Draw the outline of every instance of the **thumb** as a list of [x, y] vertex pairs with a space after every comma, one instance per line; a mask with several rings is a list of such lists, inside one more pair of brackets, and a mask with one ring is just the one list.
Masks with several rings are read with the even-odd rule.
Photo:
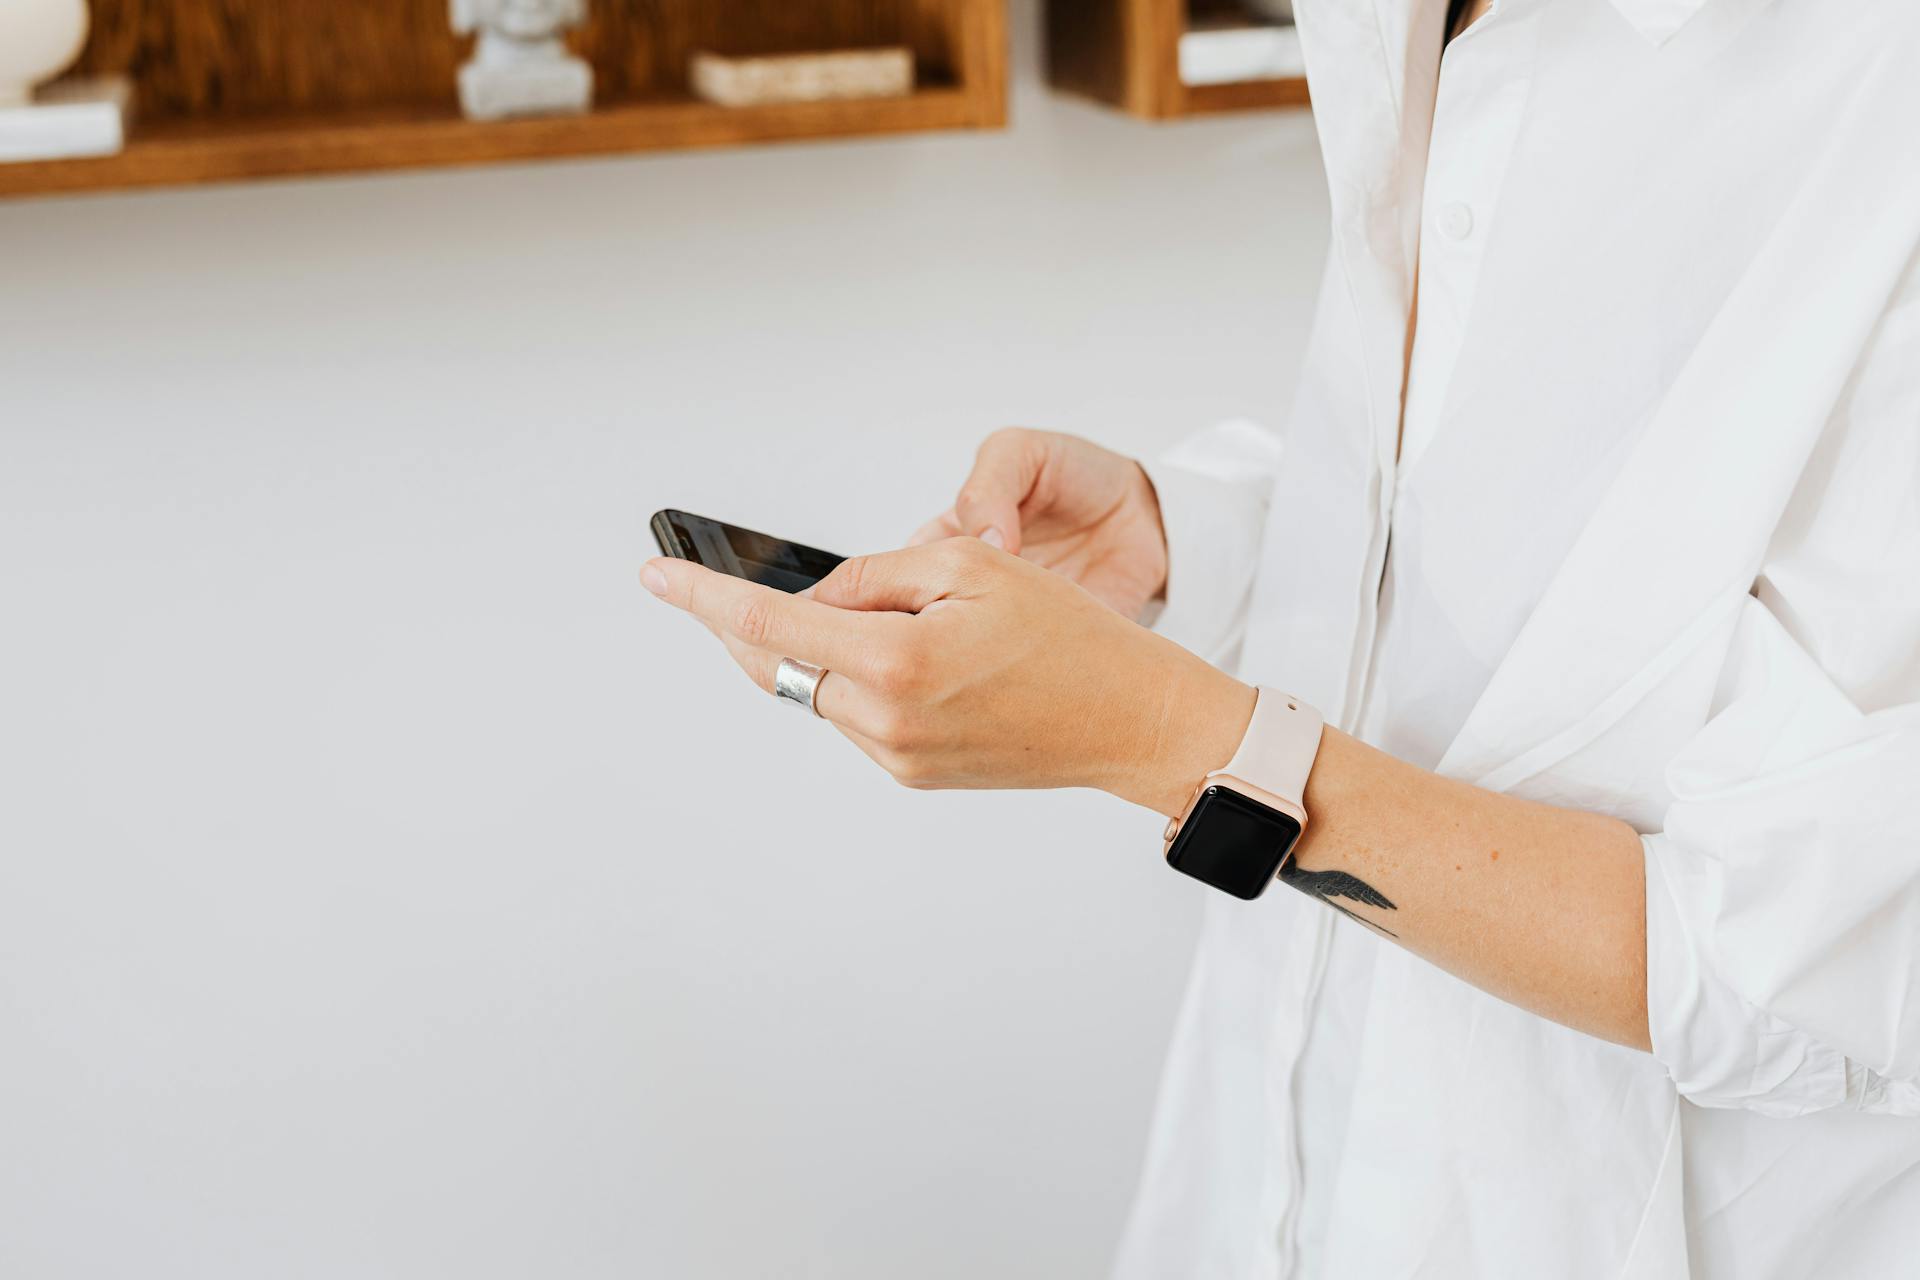
[[1021, 507], [1030, 495], [1043, 469], [1046, 452], [1043, 433], [1008, 428], [991, 434], [982, 444], [973, 469], [954, 504], [955, 519], [961, 531], [1017, 555], [1021, 547]]
[[934, 545], [848, 558], [806, 593], [817, 602], [844, 609], [917, 613], [946, 595], [955, 575], [951, 551]]

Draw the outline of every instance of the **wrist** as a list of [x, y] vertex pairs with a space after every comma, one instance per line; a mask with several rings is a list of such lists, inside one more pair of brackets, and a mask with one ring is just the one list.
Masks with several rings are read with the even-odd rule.
[[1180, 814], [1203, 777], [1224, 767], [1233, 756], [1250, 723], [1258, 695], [1257, 689], [1183, 653], [1182, 669], [1160, 684], [1157, 703], [1149, 707], [1137, 739], [1141, 748], [1132, 766], [1109, 792], [1172, 818]]

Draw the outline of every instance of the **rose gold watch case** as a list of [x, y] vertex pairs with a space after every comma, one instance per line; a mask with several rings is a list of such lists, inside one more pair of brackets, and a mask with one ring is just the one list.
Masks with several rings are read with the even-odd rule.
[[[1265, 806], [1288, 816], [1298, 823], [1303, 835], [1307, 824], [1307, 813], [1301, 805], [1221, 770], [1208, 775], [1197, 784], [1179, 816], [1169, 820], [1163, 834], [1163, 859], [1170, 853], [1180, 831], [1207, 789], [1214, 786], [1225, 786]], [[1291, 848], [1286, 858], [1293, 857]]]

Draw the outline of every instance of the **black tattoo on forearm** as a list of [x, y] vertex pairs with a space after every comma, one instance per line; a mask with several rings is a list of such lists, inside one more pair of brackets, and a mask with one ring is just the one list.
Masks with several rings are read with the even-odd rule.
[[1279, 878], [1288, 885], [1320, 900], [1340, 913], [1388, 936], [1398, 938], [1396, 933], [1358, 915], [1334, 899], [1342, 898], [1389, 911], [1397, 909], [1392, 901], [1358, 877], [1339, 870], [1311, 871], [1302, 869], [1289, 860], [1279, 873]]

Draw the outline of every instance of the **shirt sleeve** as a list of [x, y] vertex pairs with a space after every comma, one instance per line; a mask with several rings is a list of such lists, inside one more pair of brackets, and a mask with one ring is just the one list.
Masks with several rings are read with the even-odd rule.
[[1835, 1107], [1920, 1116], [1920, 289], [1909, 289], [1887, 317], [1786, 509], [1750, 599], [1746, 600], [1706, 723], [1666, 770], [1672, 801], [1659, 832], [1646, 837], [1649, 1022], [1653, 1049], [1683, 1095], [1697, 1103], [1787, 1117]]
[[1210, 661], [1225, 664], [1238, 648], [1244, 630], [1270, 494], [1279, 465], [1280, 443], [1268, 432], [1247, 420], [1230, 420], [1187, 440], [1159, 460], [1142, 464], [1157, 494], [1169, 555], [1168, 584], [1157, 612], [1146, 619], [1155, 630]]
[[1920, 774], [1920, 727], [1911, 707], [1892, 717], [1868, 716], [1812, 754], [1796, 754], [1741, 778], [1730, 766], [1734, 755], [1779, 746], [1792, 727], [1755, 723], [1766, 713], [1757, 701], [1719, 721], [1727, 740], [1751, 731], [1753, 739], [1705, 744], [1689, 754], [1683, 786], [1662, 832], [1646, 837], [1649, 1024], [1653, 1050], [1682, 1094], [1697, 1104], [1788, 1116], [1839, 1107], [1920, 1115], [1920, 956], [1920, 826], [1909, 813]]

